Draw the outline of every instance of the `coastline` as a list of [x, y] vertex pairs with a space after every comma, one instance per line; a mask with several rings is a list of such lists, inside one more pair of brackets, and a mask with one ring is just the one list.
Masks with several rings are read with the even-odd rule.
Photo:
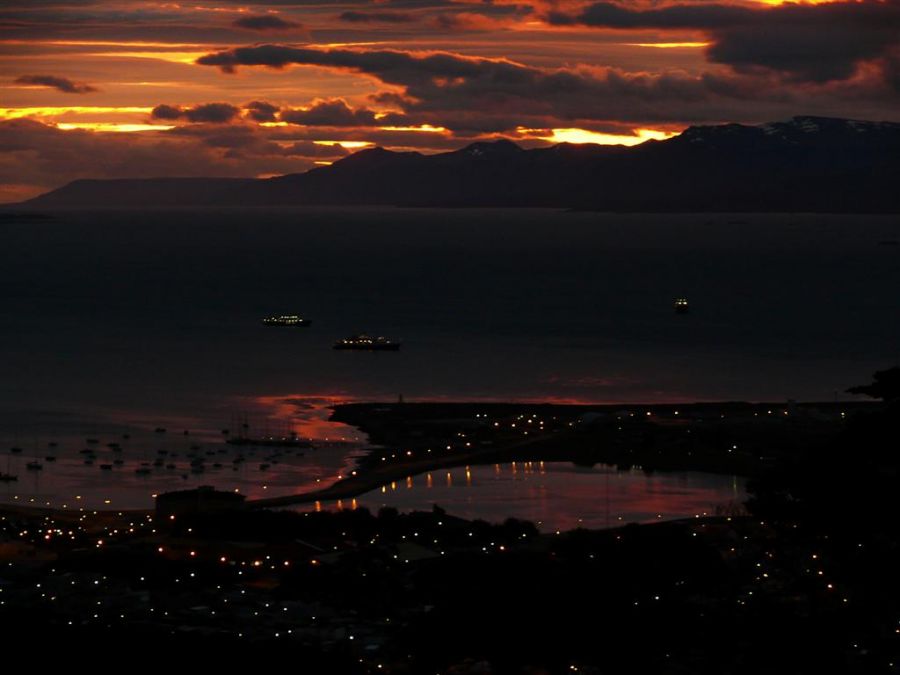
[[[330, 420], [351, 425], [367, 435], [373, 447], [358, 460], [355, 470], [325, 488], [303, 493], [248, 500], [247, 509], [261, 509], [329, 502], [357, 497], [389, 483], [437, 469], [512, 461], [564, 461], [582, 465], [609, 464], [623, 469], [638, 468], [649, 473], [656, 471], [699, 471], [753, 478], [776, 462], [798, 454], [836, 435], [855, 412], [878, 409], [878, 403], [852, 401], [824, 402], [756, 402], [724, 401], [681, 404], [566, 404], [498, 402], [460, 402], [356, 403], [336, 405]], [[21, 505], [0, 505], [0, 514], [63, 515], [81, 511]], [[151, 510], [92, 509], [84, 511], [99, 514], [138, 516], [151, 514]]]
[[[862, 402], [734, 402], [730, 401], [682, 404], [631, 404], [567, 405], [540, 403], [355, 403], [336, 406], [331, 419], [357, 427], [376, 446], [358, 461], [358, 472], [316, 492], [247, 501], [250, 508], [269, 508], [357, 497], [390, 482], [436, 469], [510, 461], [567, 461], [585, 465], [603, 463], [625, 468], [638, 467], [646, 471], [703, 471], [752, 478], [786, 455], [800, 452], [838, 433], [854, 412], [877, 409], [877, 404]], [[526, 430], [528, 437], [513, 431], [517, 418], [529, 419], [544, 421], [544, 431]]]
[[[13, 627], [24, 634], [52, 630], [73, 644], [100, 631], [124, 644], [174, 644], [183, 639], [212, 653], [238, 639], [256, 654], [308, 648], [312, 657], [365, 665], [363, 672], [440, 672], [443, 663], [464, 663], [475, 643], [486, 656], [499, 661], [516, 652], [523, 630], [535, 630], [535, 617], [547, 617], [532, 634], [547, 647], [547, 659], [571, 658], [570, 649], [558, 637], [576, 630], [580, 672], [603, 672], [593, 667], [617, 657], [621, 673], [634, 666], [634, 653], [646, 653], [648, 669], [663, 672], [699, 672], [696, 645], [714, 645], [736, 665], [727, 672], [745, 672], [747, 662], [763, 666], [788, 646], [820, 644], [822, 633], [865, 631], [873, 657], [836, 642], [827, 659], [861, 666], [891, 658], [897, 549], [885, 534], [893, 523], [884, 507], [806, 518], [763, 490], [747, 512], [541, 533], [531, 521], [510, 518], [500, 524], [456, 517], [439, 507], [407, 512], [392, 508], [293, 512], [262, 507], [220, 512], [189, 512], [162, 519], [147, 514], [82, 511], [55, 512], [18, 507], [16, 516], [0, 516], [1, 553], [7, 562], [0, 614], [17, 617]], [[362, 488], [366, 481], [428, 465], [535, 453], [585, 462], [621, 459], [650, 472], [664, 466], [744, 466], [749, 472], [787, 464], [810, 448], [847, 432], [846, 418], [879, 418], [858, 412], [884, 410], [879, 404], [771, 404], [742, 403], [698, 404], [691, 406], [536, 406], [532, 404], [379, 404], [336, 406], [333, 417], [353, 421], [380, 444], [360, 464], [376, 466], [316, 494]], [[593, 649], [598, 629], [630, 648], [597, 654]], [[816, 461], [803, 465], [803, 476], [830, 492], [831, 482], [819, 480]], [[644, 636], [660, 630], [672, 640], [649, 652]], [[598, 623], [570, 610], [574, 601], [588, 611], [603, 607]], [[448, 455], [429, 458], [448, 434], [456, 436]], [[853, 575], [860, 561], [868, 564], [877, 583]], [[876, 497], [890, 494], [885, 476], [868, 490]], [[424, 667], [405, 671], [413, 644]], [[521, 423], [546, 427], [525, 440]], [[748, 444], [743, 455], [727, 451], [733, 440]], [[790, 666], [792, 672], [821, 672], [820, 663], [811, 670]], [[398, 462], [381, 460], [392, 446]], [[676, 442], [688, 435], [698, 440], [689, 445]], [[840, 473], [858, 466], [838, 462]], [[524, 597], [535, 612], [521, 612]], [[771, 454], [753, 454], [764, 443]], [[761, 658], [758, 645], [771, 646]]]

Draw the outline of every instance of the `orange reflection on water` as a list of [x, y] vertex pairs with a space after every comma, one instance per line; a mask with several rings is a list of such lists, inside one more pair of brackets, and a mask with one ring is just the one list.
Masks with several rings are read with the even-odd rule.
[[[742, 479], [692, 472], [646, 474], [638, 469], [619, 471], [610, 466], [578, 467], [568, 463], [525, 461], [504, 465], [461, 467], [446, 471], [446, 484], [434, 484], [427, 474], [425, 482], [402, 491], [373, 493], [359, 497], [360, 505], [375, 510], [386, 505], [403, 510], [426, 510], [436, 503], [452, 514], [467, 518], [481, 518], [498, 522], [510, 516], [522, 518], [538, 523], [542, 529], [570, 529], [576, 527], [614, 527], [630, 522], [654, 522], [666, 519], [742, 513], [741, 503], [746, 496]], [[465, 480], [454, 481], [454, 472], [464, 471]]]
[[265, 420], [272, 420], [301, 437], [317, 440], [356, 442], [363, 440], [362, 436], [352, 427], [336, 422], [330, 421], [333, 406], [350, 401], [344, 396], [337, 394], [309, 394], [299, 393], [294, 394], [259, 396], [244, 400], [241, 404], [247, 404], [254, 410], [254, 414], [261, 414]]

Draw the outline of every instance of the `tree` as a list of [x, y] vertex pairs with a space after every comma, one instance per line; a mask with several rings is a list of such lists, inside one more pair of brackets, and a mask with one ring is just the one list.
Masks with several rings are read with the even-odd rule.
[[895, 402], [900, 400], [900, 367], [895, 366], [889, 369], [875, 372], [873, 376], [874, 382], [870, 384], [855, 386], [845, 390], [849, 393], [868, 396], [874, 398], [882, 399], [886, 402]]

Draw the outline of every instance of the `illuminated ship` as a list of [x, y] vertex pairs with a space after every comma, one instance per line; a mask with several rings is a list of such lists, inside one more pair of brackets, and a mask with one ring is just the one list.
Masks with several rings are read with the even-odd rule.
[[674, 302], [674, 308], [677, 313], [687, 313], [689, 310], [689, 306], [687, 298], [677, 298]]
[[389, 339], [384, 337], [374, 337], [364, 334], [359, 334], [340, 340], [334, 344], [333, 348], [340, 350], [356, 350], [379, 351], [399, 351], [401, 343]]
[[276, 315], [267, 317], [262, 320], [262, 323], [267, 326], [305, 327], [310, 325], [311, 321], [303, 318], [297, 315]]

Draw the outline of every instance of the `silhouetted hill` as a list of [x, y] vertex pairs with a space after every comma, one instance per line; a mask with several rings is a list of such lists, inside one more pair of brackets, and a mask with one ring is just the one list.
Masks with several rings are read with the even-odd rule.
[[154, 178], [150, 179], [83, 179], [74, 181], [60, 188], [23, 203], [29, 206], [76, 208], [151, 206], [163, 207], [192, 205], [205, 206], [231, 202], [230, 197], [244, 190], [252, 189], [257, 179], [201, 178]]
[[679, 136], [663, 141], [650, 141], [634, 147], [565, 144], [526, 151], [510, 141], [478, 142], [456, 151], [434, 155], [373, 149], [360, 151], [332, 165], [270, 179], [178, 179], [77, 181], [25, 203], [32, 207], [58, 207], [365, 205], [474, 207], [563, 207], [605, 210], [646, 211], [739, 211], [900, 212], [900, 192], [895, 188], [900, 172], [900, 124], [797, 116], [789, 121], [750, 126], [735, 124], [690, 127]]

